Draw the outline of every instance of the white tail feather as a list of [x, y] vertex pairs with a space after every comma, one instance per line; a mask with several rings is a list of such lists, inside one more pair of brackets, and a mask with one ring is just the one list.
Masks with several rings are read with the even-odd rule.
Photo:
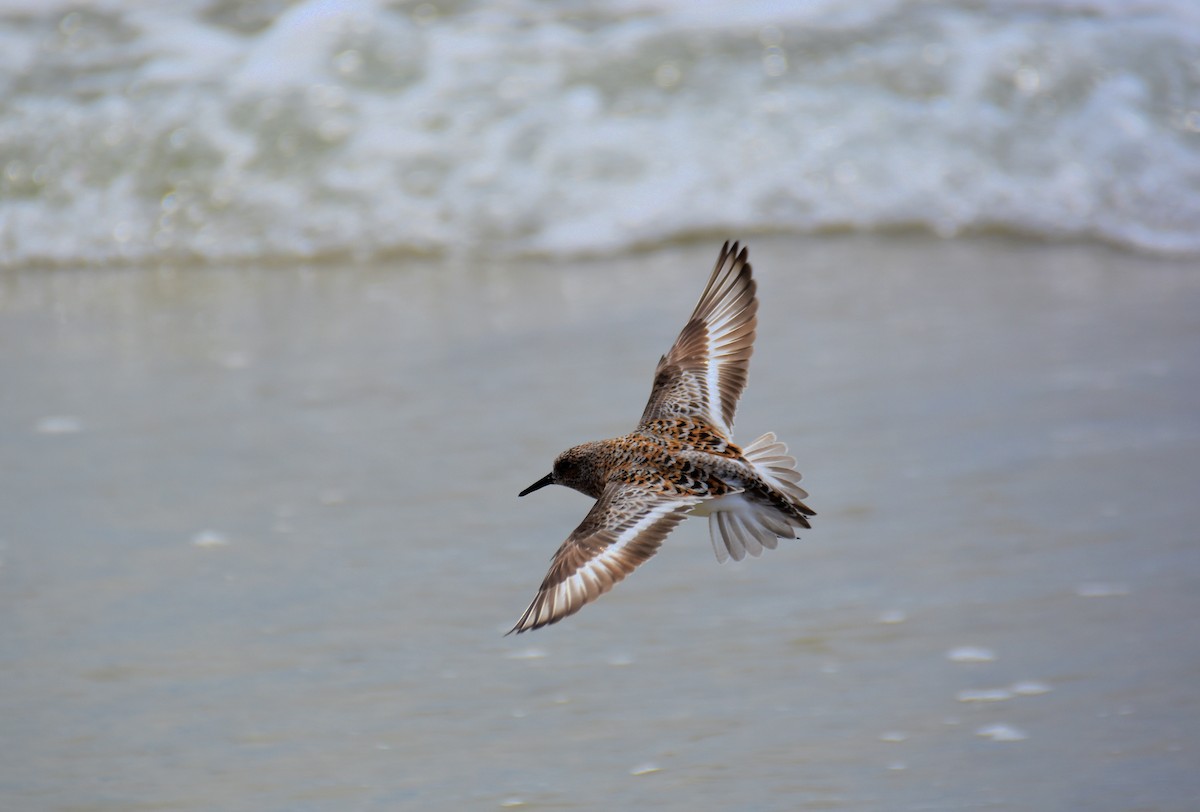
[[744, 456], [767, 482], [787, 497], [790, 501], [799, 502], [808, 497], [808, 493], [798, 485], [802, 476], [795, 468], [796, 462], [795, 458], [787, 454], [787, 446], [778, 440], [772, 432], [768, 432], [755, 440], [743, 449]]
[[764, 548], [775, 549], [779, 538], [796, 538], [795, 528], [779, 510], [771, 505], [753, 501], [740, 492], [724, 496], [712, 501], [705, 506], [709, 516], [709, 529], [714, 551], [719, 563], [723, 563], [729, 558], [740, 562], [748, 554], [754, 557], [760, 556]]
[[[720, 564], [731, 558], [740, 562], [747, 554], [758, 557], [764, 548], [775, 549], [779, 538], [796, 538], [796, 528], [803, 526], [772, 505], [751, 500], [742, 491], [721, 497], [705, 505], [704, 512], [709, 514], [709, 529], [715, 555]], [[744, 456], [766, 483], [794, 504], [809, 496], [799, 485], [801, 474], [795, 470], [795, 459], [787, 454], [786, 446], [768, 432], [743, 449]]]

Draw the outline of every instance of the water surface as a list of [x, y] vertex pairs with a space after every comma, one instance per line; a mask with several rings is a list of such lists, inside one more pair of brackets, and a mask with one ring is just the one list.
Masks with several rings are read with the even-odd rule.
[[1195, 487], [1200, 478], [1200, 280], [1195, 267], [1087, 246], [881, 238], [777, 239], [751, 242], [762, 299], [758, 346], [736, 430], [742, 442], [773, 429], [792, 447], [819, 515], [804, 539], [738, 565], [717, 565], [702, 521], [682, 524], [657, 556], [604, 598], [559, 625], [518, 637], [502, 637], [532, 596], [551, 554], [589, 506], [566, 488], [515, 499], [567, 445], [626, 431], [640, 414], [655, 365], [697, 297], [717, 249], [706, 241], [617, 260], [570, 263], [409, 263], [348, 267], [9, 272], [0, 277], [0, 612], [0, 796], [6, 808], [72, 810], [614, 809], [1193, 810], [1199, 806], [1200, 551]]

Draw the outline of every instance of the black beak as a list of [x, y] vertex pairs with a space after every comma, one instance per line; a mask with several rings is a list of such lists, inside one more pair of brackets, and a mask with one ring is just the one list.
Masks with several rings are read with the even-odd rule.
[[553, 484], [553, 473], [550, 473], [522, 491], [517, 496], [522, 497], [551, 484]]

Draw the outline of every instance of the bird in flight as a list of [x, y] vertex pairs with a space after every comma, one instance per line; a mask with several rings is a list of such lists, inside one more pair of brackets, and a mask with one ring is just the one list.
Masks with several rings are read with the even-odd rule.
[[659, 360], [648, 404], [635, 431], [624, 436], [577, 445], [556, 457], [551, 472], [518, 494], [523, 496], [551, 484], [567, 485], [597, 501], [556, 553], [537, 594], [509, 634], [524, 632], [557, 622], [599, 597], [657, 552], [665, 537], [688, 515], [707, 516], [713, 546], [718, 562], [760, 555], [764, 547], [774, 549], [778, 538], [796, 538], [796, 529], [811, 527], [808, 517], [816, 514], [802, 501], [808, 497], [785, 445], [768, 432], [743, 448], [732, 442], [732, 427], [737, 401], [745, 386], [756, 327], [756, 289], [746, 248], [726, 242], [696, 307], [670, 350]]

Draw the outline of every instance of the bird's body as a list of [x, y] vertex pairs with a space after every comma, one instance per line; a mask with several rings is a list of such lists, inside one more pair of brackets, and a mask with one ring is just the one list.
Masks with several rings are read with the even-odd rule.
[[810, 527], [807, 517], [815, 514], [801, 501], [807, 497], [786, 447], [768, 433], [742, 449], [732, 441], [732, 421], [737, 399], [743, 389], [755, 333], [757, 302], [746, 251], [726, 242], [704, 293], [674, 346], [659, 362], [649, 402], [636, 431], [620, 437], [578, 445], [558, 455], [551, 473], [522, 492], [522, 496], [548, 484], [563, 484], [598, 500], [578, 527], [558, 550], [539, 592], [512, 631], [521, 632], [559, 621], [599, 596], [657, 551], [666, 535], [688, 515], [708, 516], [713, 546], [719, 561], [761, 554], [763, 547], [774, 548], [778, 538], [795, 538], [795, 529]]

